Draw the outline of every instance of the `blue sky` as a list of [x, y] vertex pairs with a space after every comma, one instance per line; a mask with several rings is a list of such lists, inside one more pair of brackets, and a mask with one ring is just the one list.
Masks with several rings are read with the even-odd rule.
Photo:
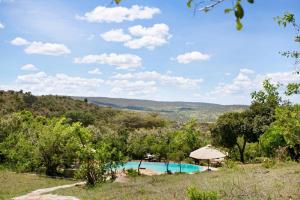
[[[197, 12], [193, 15], [193, 10], [187, 8], [184, 0], [142, 0], [124, 0], [119, 7], [110, 4], [110, 0], [77, 0], [71, 1], [63, 0], [40, 1], [36, 0], [0, 0], [0, 89], [9, 89], [29, 91], [37, 95], [48, 94], [116, 97], [174, 101], [192, 101], [228, 104], [247, 104], [251, 101], [249, 93], [260, 88], [261, 82], [266, 78], [271, 78], [275, 83], [300, 82], [300, 77], [292, 73], [295, 68], [293, 61], [280, 56], [278, 52], [284, 50], [295, 50], [300, 48], [293, 40], [295, 33], [291, 28], [282, 29], [272, 19], [288, 10], [300, 18], [300, 3], [294, 0], [258, 1], [253, 5], [245, 4], [246, 15], [243, 20], [244, 30], [236, 32], [234, 17], [230, 14], [224, 14], [224, 8], [231, 5], [230, 0], [208, 13]], [[300, 101], [298, 96], [294, 101]]]

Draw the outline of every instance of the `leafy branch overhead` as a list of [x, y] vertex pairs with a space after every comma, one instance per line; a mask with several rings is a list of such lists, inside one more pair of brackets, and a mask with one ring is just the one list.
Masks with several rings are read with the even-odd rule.
[[[195, 7], [195, 12], [196, 10], [200, 11], [207, 12], [211, 10], [218, 5], [224, 2], [226, 0], [187, 0], [187, 6], [188, 8]], [[227, 8], [224, 10], [226, 14], [227, 13], [234, 12], [234, 13], [236, 20], [236, 28], [237, 30], [241, 30], [243, 27], [241, 21], [244, 16], [244, 10], [242, 4], [242, 0], [235, 0], [234, 2], [234, 6], [231, 8]], [[123, 0], [113, 0], [114, 3], [119, 4]], [[253, 4], [254, 2], [254, 0], [247, 0], [248, 3]], [[201, 7], [200, 8], [201, 5], [206, 5]]]
[[[294, 40], [296, 41], [294, 42], [300, 43], [300, 24], [297, 24], [294, 14], [287, 12], [285, 12], [283, 16], [278, 16], [273, 19], [278, 23], [279, 26], [285, 27], [284, 28], [290, 25], [292, 26], [294, 30], [296, 35]], [[295, 59], [296, 73], [299, 74], [300, 72], [300, 68], [299, 70], [300, 64], [300, 52], [295, 50], [291, 51], [286, 51], [280, 52], [281, 55], [286, 57]]]
[[[226, 8], [224, 11], [225, 13], [229, 13], [234, 12], [234, 15], [236, 19], [236, 28], [237, 30], [241, 30], [243, 27], [241, 21], [244, 16], [244, 10], [242, 4], [242, 0], [237, 0], [234, 2], [234, 6], [230, 8]], [[207, 5], [199, 9], [199, 11], [202, 11], [207, 12], [211, 10], [216, 6], [219, 4], [224, 2], [226, 0], [211, 0], [207, 1], [195, 2], [196, 9], [200, 4], [207, 3]], [[187, 5], [189, 8], [192, 7], [192, 3], [196, 0], [188, 0]], [[254, 0], [247, 0], [247, 2], [253, 4], [254, 2]]]

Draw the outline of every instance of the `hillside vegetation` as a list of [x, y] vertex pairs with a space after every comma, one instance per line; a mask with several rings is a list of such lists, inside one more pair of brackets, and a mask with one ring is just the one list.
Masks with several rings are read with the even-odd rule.
[[[138, 111], [151, 112], [155, 112], [172, 120], [181, 121], [186, 121], [191, 118], [195, 118], [202, 122], [214, 122], [221, 115], [227, 112], [242, 111], [249, 107], [245, 105], [224, 105], [207, 103], [193, 102], [173, 102], [155, 101], [145, 100], [129, 99], [117, 98], [95, 97], [87, 97], [88, 102], [92, 103], [99, 106], [117, 108], [121, 109]], [[74, 99], [78, 99], [82, 100], [86, 97], [73, 97]]]
[[[81, 115], [81, 117], [89, 118], [96, 127], [108, 126], [113, 129], [118, 129], [122, 125], [123, 125], [129, 128], [150, 127], [163, 126], [166, 121], [155, 113], [141, 113], [130, 111], [125, 111], [108, 107], [101, 107], [94, 104], [90, 104], [80, 100], [75, 100], [69, 97], [48, 95], [39, 96], [35, 96], [30, 93], [25, 93], [21, 91], [0, 91], [0, 116], [25, 110], [32, 112], [35, 115], [50, 117], [71, 116], [71, 118], [77, 117], [71, 115]], [[74, 120], [78, 122], [82, 120]]]

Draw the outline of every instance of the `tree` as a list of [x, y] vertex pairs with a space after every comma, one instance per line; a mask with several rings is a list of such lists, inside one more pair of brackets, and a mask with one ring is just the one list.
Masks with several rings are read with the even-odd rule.
[[76, 150], [78, 146], [78, 143], [73, 132], [74, 132], [74, 127], [66, 123], [66, 119], [64, 118], [56, 119], [58, 118], [54, 118], [49, 120], [46, 124], [40, 127], [39, 131], [40, 133], [38, 137], [37, 146], [41, 159], [42, 164], [46, 167], [46, 175], [53, 176], [58, 174], [57, 168], [62, 165], [62, 166], [67, 165], [71, 165], [76, 157]]
[[19, 113], [16, 113], [9, 115], [0, 118], [0, 162], [5, 162], [9, 164], [19, 171], [33, 171], [37, 169], [40, 165], [40, 161], [38, 152], [36, 148], [35, 149], [38, 138], [38, 133], [37, 129], [40, 124], [38, 120], [36, 120], [30, 112], [23, 112]]
[[292, 159], [298, 161], [300, 158], [300, 105], [298, 104], [292, 106], [288, 105], [280, 107], [276, 110], [276, 114], [275, 116], [276, 120], [273, 125], [275, 128], [276, 126], [280, 128], [288, 147], [289, 153]]
[[266, 156], [270, 157], [271, 156], [275, 156], [276, 154], [276, 150], [277, 150], [282, 147], [286, 147], [286, 145], [287, 145], [283, 135], [282, 128], [279, 126], [273, 125], [260, 137], [259, 141], [260, 147], [261, 145], [262, 150]]
[[107, 153], [108, 153], [106, 148], [96, 147], [92, 142], [92, 136], [91, 131], [86, 128], [82, 128], [79, 123], [74, 123], [74, 133], [79, 143], [78, 147], [76, 151], [78, 155], [80, 164], [79, 170], [76, 174], [78, 178], [82, 178], [86, 179], [88, 185], [93, 186], [98, 183], [105, 182], [106, 180], [107, 164]]
[[287, 89], [285, 93], [287, 96], [290, 96], [294, 94], [300, 94], [300, 83], [289, 83], [287, 87]]
[[268, 79], [263, 82], [263, 86], [262, 90], [251, 93], [252, 101], [251, 105], [250, 106], [250, 110], [248, 111], [248, 115], [252, 116], [252, 121], [253, 131], [258, 137], [264, 133], [269, 127], [272, 122], [274, 122], [275, 118], [275, 111], [278, 106], [282, 104], [282, 100], [279, 94], [278, 90], [280, 86], [279, 84], [272, 84]]
[[213, 138], [213, 142], [218, 145], [220, 145], [230, 149], [237, 147], [239, 152], [240, 157], [240, 161], [244, 163], [245, 162], [244, 158], [244, 154], [247, 142], [254, 142], [258, 140], [258, 138], [253, 132], [251, 124], [251, 118], [248, 112], [240, 113], [234, 112], [230, 112], [232, 113], [227, 113], [220, 116], [215, 125], [212, 127], [211, 132]]
[[149, 153], [150, 149], [149, 145], [145, 142], [147, 141], [146, 139], [148, 135], [147, 132], [148, 131], [144, 129], [140, 129], [138, 130], [133, 132], [129, 135], [128, 142], [128, 151], [131, 156], [136, 159], [139, 159], [140, 161], [138, 167], [138, 172], [140, 175], [140, 168], [143, 160], [144, 160], [146, 153]]
[[95, 122], [95, 118], [90, 113], [82, 111], [71, 111], [67, 112], [65, 116], [66, 116], [68, 123], [73, 124], [71, 123], [80, 122], [83, 126], [87, 127], [89, 125], [93, 124]]

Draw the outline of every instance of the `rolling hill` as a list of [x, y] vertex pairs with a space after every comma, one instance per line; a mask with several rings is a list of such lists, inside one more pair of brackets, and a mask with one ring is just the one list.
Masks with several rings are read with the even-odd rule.
[[138, 111], [143, 112], [153, 112], [158, 113], [170, 119], [175, 120], [185, 121], [191, 118], [197, 118], [201, 122], [214, 122], [217, 118], [217, 117], [226, 112], [236, 111], [240, 111], [244, 110], [249, 106], [243, 105], [224, 105], [207, 103], [195, 102], [176, 102], [156, 101], [146, 100], [130, 99], [118, 98], [96, 97], [73, 97], [74, 99], [81, 100], [87, 99], [89, 103], [91, 103], [99, 106], [116, 108], [121, 109]]

